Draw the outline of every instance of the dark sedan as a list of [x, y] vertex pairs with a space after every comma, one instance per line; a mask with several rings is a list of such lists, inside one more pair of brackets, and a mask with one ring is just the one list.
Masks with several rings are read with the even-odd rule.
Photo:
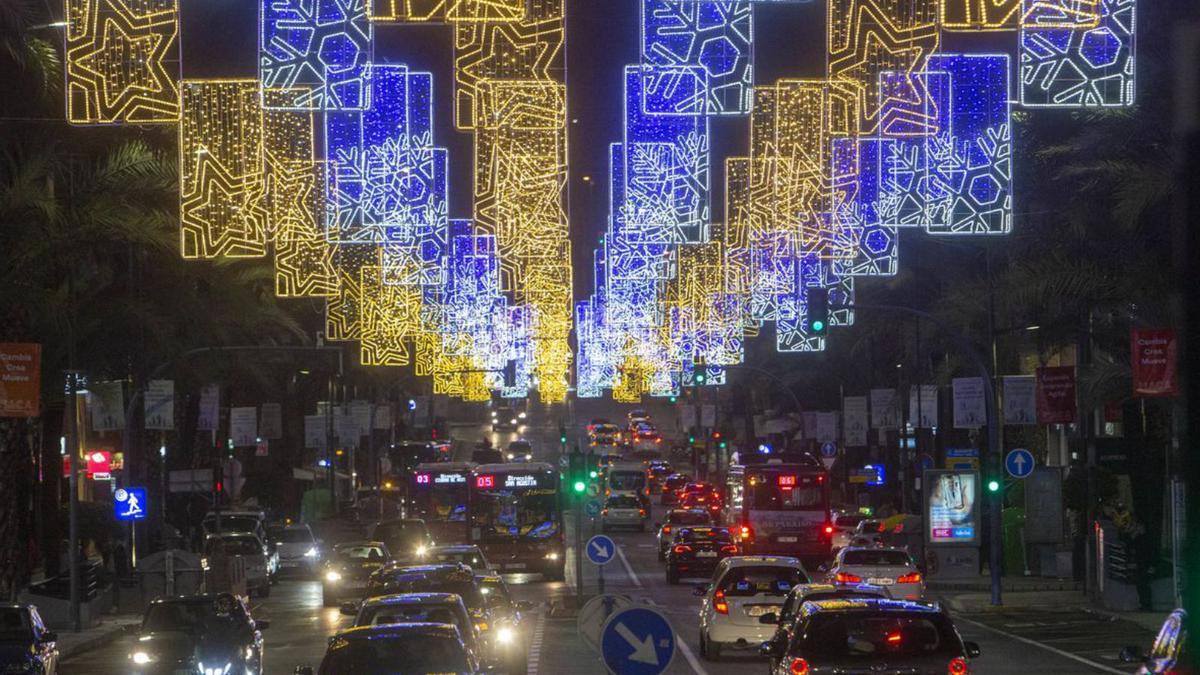
[[36, 608], [31, 604], [0, 604], [0, 673], [26, 673], [42, 675], [56, 674], [59, 656], [56, 634], [46, 628]]
[[680, 577], [706, 575], [711, 574], [721, 559], [738, 554], [738, 548], [728, 528], [698, 527], [683, 527], [676, 531], [666, 555], [666, 582], [672, 585], [678, 584]]
[[671, 505], [678, 502], [678, 493], [691, 481], [691, 477], [685, 474], [679, 473], [673, 473], [664, 478], [662, 482], [660, 502], [664, 505]]
[[963, 641], [946, 613], [936, 605], [918, 602], [880, 599], [834, 599], [806, 602], [800, 607], [792, 640], [785, 648], [769, 641], [763, 644], [762, 653], [778, 663], [772, 671], [776, 675], [819, 675], [852, 672], [869, 672], [873, 675], [957, 675], [971, 672], [969, 660], [980, 655], [978, 644]]
[[[343, 631], [330, 638], [325, 655], [317, 672], [318, 675], [344, 675], [348, 673], [369, 673], [373, 675], [408, 675], [412, 673], [453, 673], [457, 675], [473, 675], [481, 671], [477, 658], [466, 646], [454, 625], [435, 623], [403, 623], [377, 626], [364, 626]], [[315, 675], [312, 667], [298, 667], [295, 672], [299, 675]]]
[[269, 622], [253, 620], [247, 608], [238, 597], [227, 593], [162, 598], [151, 603], [147, 609], [132, 651], [129, 655], [130, 671], [133, 675], [176, 675], [218, 672], [261, 675], [263, 647], [262, 631]]
[[490, 629], [490, 612], [471, 567], [463, 564], [448, 563], [424, 565], [390, 566], [373, 573], [368, 581], [367, 596], [404, 593], [453, 593], [460, 596], [484, 637]]
[[672, 509], [667, 514], [665, 521], [657, 525], [657, 534], [658, 560], [663, 562], [666, 558], [666, 553], [672, 541], [674, 531], [681, 526], [702, 526], [711, 524], [711, 518], [705, 509]]
[[381, 541], [361, 541], [335, 545], [327, 558], [321, 574], [323, 605], [328, 607], [336, 606], [346, 599], [357, 599], [364, 595], [370, 576], [386, 564], [390, 557], [387, 546]]
[[419, 563], [424, 561], [429, 548], [433, 546], [434, 542], [423, 519], [407, 518], [377, 522], [372, 526], [368, 539], [384, 542], [395, 560], [410, 563]]

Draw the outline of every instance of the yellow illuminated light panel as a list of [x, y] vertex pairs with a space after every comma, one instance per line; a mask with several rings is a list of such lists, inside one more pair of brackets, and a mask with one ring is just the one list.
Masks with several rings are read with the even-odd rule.
[[446, 11], [446, 20], [452, 22], [514, 22], [525, 18], [527, 0], [448, 0], [449, 5]]
[[80, 124], [132, 123], [137, 124], [171, 123], [180, 121], [179, 74], [179, 16], [177, 0], [66, 0], [65, 94], [68, 122]]
[[181, 213], [181, 248], [184, 258], [258, 257], [266, 254], [266, 219], [262, 149], [262, 118], [257, 79], [239, 80], [186, 80], [181, 85], [182, 118], [179, 133]]
[[969, 31], [1014, 30], [1019, 27], [1021, 12], [1022, 0], [940, 0], [941, 8], [941, 25], [948, 30]]
[[338, 284], [337, 293], [326, 300], [326, 339], [333, 341], [344, 341], [361, 339], [364, 333], [363, 309], [364, 303], [360, 272], [364, 267], [380, 265], [381, 255], [380, 248], [372, 244], [340, 244], [335, 247], [334, 258], [334, 266], [338, 274]]
[[363, 365], [400, 366], [408, 365], [411, 357], [407, 344], [420, 325], [421, 291], [418, 285], [392, 285], [384, 283], [385, 267], [370, 265], [360, 269], [360, 286], [362, 294], [362, 330], [360, 361]]
[[446, 18], [446, 6], [447, 0], [369, 0], [368, 14], [369, 20], [385, 22], [443, 22]]
[[[857, 95], [859, 118], [858, 132], [867, 137], [887, 131], [887, 120], [881, 119], [881, 111], [893, 109], [896, 104], [918, 108], [928, 93], [915, 75], [924, 70], [928, 58], [939, 46], [938, 0], [828, 0], [827, 44], [828, 50], [828, 75], [832, 81], [852, 86]], [[886, 96], [881, 95], [880, 76], [884, 72], [901, 73], [906, 86], [893, 87]]]
[[1103, 9], [1102, 4], [1103, 0], [1027, 0], [1023, 4], [1023, 13], [1021, 17], [1021, 27], [1029, 29], [1072, 29], [1095, 28], [1099, 25]]

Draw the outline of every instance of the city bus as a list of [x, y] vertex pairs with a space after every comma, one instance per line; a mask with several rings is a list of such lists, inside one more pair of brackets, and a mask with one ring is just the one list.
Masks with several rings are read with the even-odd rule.
[[761, 464], [749, 464], [730, 467], [727, 473], [725, 520], [740, 538], [744, 555], [767, 554], [794, 556], [813, 562], [826, 562], [831, 555], [833, 533], [829, 474], [822, 464], [810, 455], [804, 454], [785, 460], [773, 459]]
[[414, 468], [410, 493], [410, 515], [423, 520], [436, 544], [466, 544], [469, 540], [468, 521], [469, 483], [474, 464], [469, 462], [434, 462], [419, 464]]
[[565, 547], [559, 475], [552, 465], [545, 463], [517, 463], [513, 464], [487, 464], [474, 467], [471, 474], [469, 504], [470, 542], [480, 546], [486, 557], [499, 571], [539, 573], [549, 580], [563, 580], [565, 560]]

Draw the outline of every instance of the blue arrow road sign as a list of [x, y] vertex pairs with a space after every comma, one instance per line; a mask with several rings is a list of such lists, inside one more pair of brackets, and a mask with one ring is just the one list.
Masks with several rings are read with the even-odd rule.
[[1005, 467], [1009, 475], [1015, 478], [1025, 478], [1031, 474], [1035, 466], [1035, 460], [1031, 453], [1025, 449], [1018, 448], [1011, 451], [1005, 456]]
[[593, 518], [597, 517], [600, 513], [602, 508], [600, 502], [596, 500], [589, 500], [585, 506], [585, 512], [588, 517]]
[[837, 454], [837, 445], [832, 442], [826, 442], [821, 445], [820, 450], [821, 455], [826, 458], [834, 458]]
[[146, 488], [128, 487], [126, 488], [118, 488], [114, 493], [114, 515], [117, 520], [124, 521], [140, 520], [146, 518], [147, 505]]
[[586, 553], [587, 557], [593, 564], [600, 565], [604, 565], [610, 562], [616, 556], [616, 545], [612, 539], [604, 535], [595, 535], [589, 539], [586, 545]]
[[610, 672], [621, 675], [658, 675], [667, 670], [675, 654], [675, 636], [672, 627], [661, 613], [647, 607], [633, 607], [621, 611], [609, 618], [602, 631], [601, 650], [605, 664]]

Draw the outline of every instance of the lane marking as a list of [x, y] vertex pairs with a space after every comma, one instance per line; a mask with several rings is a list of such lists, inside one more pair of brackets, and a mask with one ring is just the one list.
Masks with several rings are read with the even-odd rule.
[[623, 551], [623, 547], [619, 544], [617, 544], [616, 548], [618, 556], [626, 572], [636, 587], [641, 588], [642, 584], [640, 580], [634, 571]]
[[677, 632], [675, 636], [676, 641], [676, 645], [693, 670], [698, 675], [708, 675], [706, 671], [696, 656], [687, 644]]
[[1043, 643], [1032, 639], [1028, 638], [969, 619], [959, 615], [956, 619], [985, 630], [1037, 647], [1066, 658], [1073, 660], [1103, 672], [1119, 675], [1129, 675], [1126, 671], [1119, 670], [1082, 657], [1075, 654]]
[[536, 621], [527, 659], [527, 675], [538, 675], [544, 633], [545, 621], [545, 611], [539, 613]]

